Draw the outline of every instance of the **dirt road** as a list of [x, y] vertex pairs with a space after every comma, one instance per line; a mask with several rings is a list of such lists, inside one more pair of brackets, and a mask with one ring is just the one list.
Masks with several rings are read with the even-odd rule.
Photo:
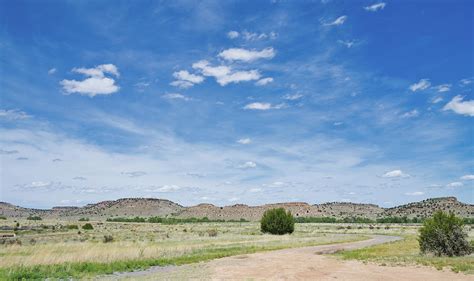
[[371, 239], [363, 241], [310, 247], [288, 249], [222, 258], [206, 263], [175, 267], [153, 268], [149, 270], [115, 275], [115, 279], [142, 280], [272, 280], [347, 280], [362, 281], [379, 280], [383, 281], [398, 280], [428, 280], [432, 281], [459, 280], [474, 280], [474, 277], [462, 274], [458, 274], [448, 271], [439, 271], [433, 268], [406, 266], [400, 267], [382, 266], [371, 264], [365, 264], [355, 261], [344, 261], [321, 254], [331, 253], [342, 250], [348, 250], [366, 247], [378, 244], [399, 240], [399, 237], [391, 236], [376, 236]]

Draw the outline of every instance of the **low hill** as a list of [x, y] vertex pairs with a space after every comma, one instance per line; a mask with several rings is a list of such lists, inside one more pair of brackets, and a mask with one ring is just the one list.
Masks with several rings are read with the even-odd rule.
[[145, 198], [127, 198], [90, 204], [83, 207], [56, 207], [47, 210], [24, 208], [0, 201], [0, 215], [5, 217], [18, 218], [32, 216], [39, 216], [43, 218], [75, 218], [86, 217], [94, 219], [105, 219], [111, 217], [132, 217], [139, 216], [144, 217], [157, 216], [161, 217], [196, 218], [206, 217], [212, 220], [218, 219], [229, 220], [238, 220], [242, 218], [247, 220], [256, 221], [260, 219], [264, 211], [268, 209], [281, 207], [291, 211], [295, 217], [334, 217], [338, 218], [353, 217], [361, 217], [373, 219], [384, 217], [412, 217], [422, 218], [430, 216], [437, 210], [452, 212], [461, 217], [474, 217], [474, 205], [459, 202], [455, 197], [444, 197], [440, 198], [434, 198], [390, 208], [383, 208], [373, 204], [365, 204], [342, 202], [335, 202], [311, 205], [303, 202], [299, 202], [268, 204], [257, 206], [250, 206], [242, 204], [221, 207], [210, 204], [201, 204], [189, 207], [185, 207], [171, 201], [163, 199]]

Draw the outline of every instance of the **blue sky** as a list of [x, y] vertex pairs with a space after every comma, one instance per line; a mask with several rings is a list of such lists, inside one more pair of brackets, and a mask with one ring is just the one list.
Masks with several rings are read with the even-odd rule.
[[254, 204], [289, 201], [316, 203], [331, 201], [367, 202], [388, 206], [440, 196], [455, 196], [462, 201], [474, 204], [474, 143], [473, 2], [469, 1], [325, 1], [1, 1], [0, 6], [0, 112], [1, 200], [26, 206], [83, 205], [87, 203], [124, 197], [151, 197], [166, 198], [185, 205], [207, 202], [222, 205], [239, 203]]

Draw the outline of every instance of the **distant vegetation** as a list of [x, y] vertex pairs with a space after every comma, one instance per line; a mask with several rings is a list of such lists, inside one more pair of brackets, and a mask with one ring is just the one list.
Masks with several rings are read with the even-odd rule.
[[42, 220], [42, 218], [38, 216], [30, 216], [26, 218], [28, 219], [26, 220]]
[[[403, 217], [388, 217], [378, 218], [374, 220], [372, 219], [361, 217], [348, 217], [340, 219], [333, 217], [299, 217], [295, 218], [295, 223], [397, 223], [401, 224], [406, 223], [422, 223], [427, 219], [423, 218], [409, 218], [405, 216]], [[474, 218], [463, 218], [462, 220], [464, 224], [474, 224]]]
[[89, 218], [83, 218], [85, 217], [81, 218], [80, 217], [79, 221], [89, 221]]
[[455, 216], [453, 213], [448, 214], [441, 211], [436, 212], [432, 218], [428, 219], [423, 223], [423, 227], [419, 229], [420, 233], [419, 240], [420, 249], [423, 254], [432, 253], [436, 256], [461, 256], [468, 255], [473, 251], [467, 239], [468, 235], [463, 231], [463, 221]]
[[0, 216], [0, 220], [5, 220], [8, 219], [4, 216]]
[[284, 208], [276, 208], [274, 209], [270, 209], [265, 211], [262, 217], [261, 222], [261, 231], [264, 233], [276, 234], [281, 235], [289, 233], [290, 234], [294, 232], [294, 225], [295, 221], [290, 211], [286, 212]]
[[215, 222], [249, 222], [242, 218], [239, 220], [212, 220], [206, 217], [202, 218], [172, 218], [152, 217], [146, 218], [137, 216], [132, 218], [119, 217], [115, 218], [109, 218], [105, 221], [112, 222], [124, 222], [147, 223], [152, 223], [173, 224], [192, 223]]

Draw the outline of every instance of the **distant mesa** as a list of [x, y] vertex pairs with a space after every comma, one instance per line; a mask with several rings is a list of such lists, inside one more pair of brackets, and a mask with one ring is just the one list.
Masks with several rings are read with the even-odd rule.
[[61, 206], [50, 209], [39, 209], [25, 208], [0, 201], [0, 215], [5, 217], [22, 218], [32, 216], [40, 216], [44, 218], [78, 218], [85, 217], [102, 220], [111, 217], [132, 217], [139, 216], [144, 217], [157, 216], [161, 217], [196, 218], [206, 217], [212, 220], [237, 220], [244, 219], [252, 221], [258, 221], [266, 209], [281, 207], [291, 211], [295, 217], [334, 217], [338, 218], [353, 217], [361, 217], [373, 219], [381, 217], [395, 217], [422, 218], [430, 216], [437, 210], [454, 212], [457, 216], [474, 218], [474, 205], [460, 202], [454, 197], [441, 197], [428, 199], [390, 208], [383, 208], [374, 204], [365, 204], [346, 202], [332, 202], [311, 205], [304, 202], [293, 202], [269, 204], [257, 206], [250, 206], [243, 204], [236, 204], [229, 206], [216, 206], [212, 204], [202, 203], [195, 206], [186, 207], [166, 199], [146, 198], [126, 198], [115, 200], [104, 201], [79, 207]]

